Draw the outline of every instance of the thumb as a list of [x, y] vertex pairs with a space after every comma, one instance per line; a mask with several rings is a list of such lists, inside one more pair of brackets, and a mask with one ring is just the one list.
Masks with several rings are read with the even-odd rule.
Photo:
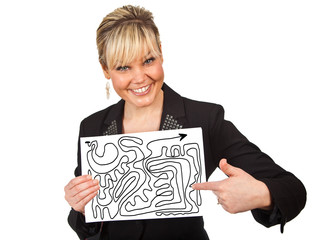
[[227, 160], [223, 158], [223, 159], [220, 160], [219, 165], [220, 168], [222, 172], [226, 174], [226, 175], [230, 177], [230, 176], [234, 176], [239, 174], [239, 169], [227, 163]]

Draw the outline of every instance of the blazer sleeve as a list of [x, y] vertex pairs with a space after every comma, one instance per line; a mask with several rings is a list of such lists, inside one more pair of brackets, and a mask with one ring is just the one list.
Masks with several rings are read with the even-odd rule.
[[[75, 209], [71, 209], [71, 210], [68, 217], [68, 222], [71, 227], [77, 234], [80, 240], [81, 239], [86, 239], [93, 236], [97, 235], [100, 232], [101, 228], [101, 223], [87, 223], [85, 222], [85, 218], [83, 214], [74, 210]], [[80, 126], [79, 136], [78, 145], [78, 150], [77, 157], [78, 165], [75, 170], [75, 175], [76, 177], [81, 175], [81, 165], [80, 144], [80, 137], [85, 136], [83, 125], [83, 121]]]
[[265, 183], [269, 190], [273, 201], [274, 207], [272, 211], [266, 211], [258, 209], [251, 210], [256, 221], [267, 227], [269, 227], [277, 224], [281, 224], [281, 233], [286, 222], [291, 220], [298, 215], [305, 205], [306, 201], [306, 191], [304, 186], [300, 180], [291, 173], [278, 166], [268, 155], [264, 153], [255, 145], [249, 141], [246, 137], [242, 135], [232, 123], [224, 119], [224, 110], [221, 106], [217, 105], [218, 107], [212, 124], [211, 122], [210, 136], [212, 144], [213, 157], [215, 162], [217, 162], [222, 158], [227, 158], [228, 162], [232, 165], [240, 168], [247, 172], [257, 179]]

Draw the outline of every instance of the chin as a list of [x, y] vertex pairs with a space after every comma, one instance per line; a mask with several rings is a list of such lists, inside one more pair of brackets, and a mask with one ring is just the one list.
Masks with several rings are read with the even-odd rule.
[[144, 96], [129, 96], [131, 97], [127, 99], [129, 100], [128, 102], [137, 107], [147, 107], [151, 105], [153, 105], [154, 102], [157, 101], [157, 95], [154, 90], [156, 89], [153, 89], [153, 90], [146, 95]]

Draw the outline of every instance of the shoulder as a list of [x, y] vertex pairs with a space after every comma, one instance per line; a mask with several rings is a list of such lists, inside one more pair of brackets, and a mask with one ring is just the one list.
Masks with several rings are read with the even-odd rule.
[[224, 118], [224, 111], [223, 107], [219, 104], [201, 101], [193, 100], [182, 96], [169, 87], [168, 85], [164, 84], [163, 88], [165, 96], [164, 107], [164, 112], [177, 118], [181, 117], [181, 118], [185, 117], [190, 126], [194, 127], [199, 126], [203, 127], [205, 126], [210, 128], [215, 126], [216, 122], [222, 121]]
[[182, 97], [184, 104], [186, 115], [191, 119], [200, 121], [204, 120], [205, 121], [209, 120], [211, 121], [215, 121], [217, 117], [218, 118], [220, 117], [223, 118], [224, 116], [224, 107], [219, 104], [208, 102], [194, 100], [184, 97]]
[[211, 117], [216, 114], [224, 112], [223, 107], [219, 104], [201, 101], [193, 100], [182, 96], [169, 87], [168, 85], [164, 84], [163, 88], [165, 95], [165, 110], [171, 109], [169, 110], [172, 111], [174, 116], [176, 115], [180, 115], [184, 114], [188, 117], [201, 117], [199, 118]]
[[114, 105], [112, 105], [104, 109], [94, 113], [84, 118], [81, 123], [84, 124], [93, 124], [97, 123], [106, 119]]
[[214, 112], [214, 111], [218, 111], [223, 110], [223, 108], [220, 104], [208, 102], [200, 101], [195, 100], [184, 97], [181, 98], [183, 99], [186, 109], [187, 107], [189, 111], [196, 112], [201, 112], [205, 110], [207, 111], [208, 110]]
[[85, 118], [81, 121], [80, 130], [81, 136], [95, 136], [102, 135], [104, 130], [107, 126], [111, 125], [112, 121], [113, 121], [122, 117], [124, 103], [123, 99], [117, 103], [110, 106], [100, 111], [94, 113]]

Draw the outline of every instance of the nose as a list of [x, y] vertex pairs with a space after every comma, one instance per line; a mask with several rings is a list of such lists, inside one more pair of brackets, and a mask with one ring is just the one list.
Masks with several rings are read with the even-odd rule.
[[140, 68], [135, 68], [133, 72], [133, 76], [132, 81], [134, 83], [139, 84], [145, 81], [147, 77], [147, 75], [144, 69], [145, 68], [138, 67]]

